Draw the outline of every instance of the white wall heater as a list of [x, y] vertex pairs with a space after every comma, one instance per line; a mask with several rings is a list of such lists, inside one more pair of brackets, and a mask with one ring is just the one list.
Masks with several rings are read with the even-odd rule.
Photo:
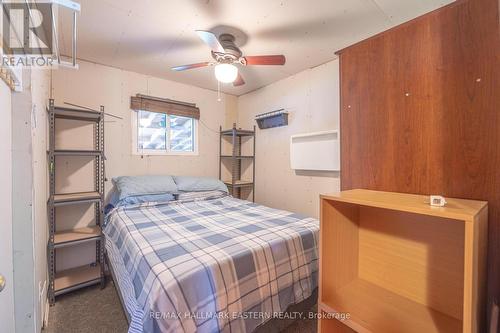
[[290, 156], [291, 168], [297, 170], [337, 171], [340, 171], [340, 155], [339, 132], [335, 130], [311, 133], [294, 135], [291, 136], [290, 147]]

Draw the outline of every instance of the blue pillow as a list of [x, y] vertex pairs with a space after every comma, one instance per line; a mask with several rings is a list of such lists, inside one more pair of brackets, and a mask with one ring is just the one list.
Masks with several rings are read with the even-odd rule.
[[176, 193], [178, 190], [172, 176], [153, 176], [150, 175], [146, 176], [125, 176], [113, 178], [113, 182], [115, 185], [118, 192], [118, 200], [120, 201], [126, 198], [133, 196], [150, 195], [155, 194]]
[[104, 212], [106, 216], [112, 209], [126, 205], [132, 205], [145, 203], [152, 202], [167, 202], [176, 200], [176, 195], [169, 193], [146, 195], [130, 196], [120, 201], [118, 198], [118, 193], [114, 190], [110, 193], [109, 202], [105, 207]]
[[118, 206], [119, 198], [118, 200], [118, 195], [117, 191], [113, 188], [109, 195], [108, 202], [108, 203], [104, 208], [104, 214], [106, 215], [113, 209]]
[[108, 200], [108, 204], [114, 207], [118, 205], [119, 200], [118, 191], [117, 193], [116, 188], [112, 188], [111, 192], [110, 192]]
[[217, 190], [221, 191], [228, 192], [227, 186], [223, 182], [219, 180], [214, 178], [200, 177], [178, 176], [173, 176], [174, 180], [177, 186], [179, 191], [189, 192], [204, 191], [213, 191]]
[[168, 193], [163, 193], [161, 194], [142, 195], [134, 196], [130, 196], [118, 202], [119, 207], [120, 206], [125, 205], [130, 205], [146, 203], [151, 202], [166, 202], [175, 200], [175, 198], [174, 194]]
[[179, 192], [176, 196], [177, 200], [201, 200], [206, 199], [217, 198], [222, 197], [227, 195], [227, 192], [217, 190], [215, 191], [209, 191], [183, 192]]

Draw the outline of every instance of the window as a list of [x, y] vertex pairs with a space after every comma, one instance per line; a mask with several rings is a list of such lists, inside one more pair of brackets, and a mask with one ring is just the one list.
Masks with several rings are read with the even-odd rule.
[[134, 113], [133, 122], [133, 128], [135, 128], [133, 149], [135, 154], [196, 154], [196, 135], [197, 121], [193, 118], [141, 110]]

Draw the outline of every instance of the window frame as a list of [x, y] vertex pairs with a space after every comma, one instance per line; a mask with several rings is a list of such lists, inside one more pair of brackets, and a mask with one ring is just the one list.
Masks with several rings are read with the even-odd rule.
[[141, 151], [138, 147], [138, 137], [139, 133], [138, 129], [139, 125], [138, 120], [138, 113], [142, 111], [157, 113], [162, 113], [158, 112], [143, 110], [133, 110], [131, 118], [132, 136], [132, 155], [145, 156], [199, 156], [198, 147], [198, 119], [192, 118], [193, 128], [193, 151], [170, 151], [170, 137], [171, 133], [170, 128], [171, 126], [169, 117], [172, 115], [166, 114], [166, 136], [167, 134], [166, 150], [142, 149]]

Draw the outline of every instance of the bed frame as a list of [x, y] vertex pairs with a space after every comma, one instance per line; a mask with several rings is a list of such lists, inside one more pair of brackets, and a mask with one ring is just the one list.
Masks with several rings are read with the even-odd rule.
[[131, 319], [129, 314], [125, 307], [125, 305], [120, 288], [117, 282], [116, 276], [114, 272], [114, 270], [111, 264], [110, 263], [109, 258], [106, 251], [105, 255], [105, 259], [106, 265], [105, 269], [110, 272], [113, 283], [116, 291], [119, 297], [120, 302], [122, 307], [122, 310], [127, 320], [127, 324], [130, 325], [130, 323]]

